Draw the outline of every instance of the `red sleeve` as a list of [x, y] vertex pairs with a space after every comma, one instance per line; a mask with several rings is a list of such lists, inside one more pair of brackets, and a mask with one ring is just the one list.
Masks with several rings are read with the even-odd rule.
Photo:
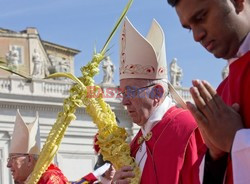
[[192, 134], [189, 140], [189, 142], [187, 146], [185, 154], [185, 158], [183, 166], [181, 173], [181, 183], [184, 184], [200, 184], [199, 177], [199, 167], [203, 158], [205, 154], [207, 149], [205, 145], [201, 135], [198, 129], [198, 127]]
[[55, 171], [46, 171], [42, 176], [39, 181], [38, 184], [67, 184], [68, 181], [67, 180], [63, 174], [59, 172]]
[[89, 173], [89, 174], [83, 177], [83, 178], [91, 183], [95, 182], [98, 178], [97, 178], [91, 173]]

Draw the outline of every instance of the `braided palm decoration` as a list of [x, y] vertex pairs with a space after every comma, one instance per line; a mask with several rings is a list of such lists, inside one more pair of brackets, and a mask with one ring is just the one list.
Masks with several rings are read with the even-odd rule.
[[49, 76], [48, 78], [61, 77], [68, 77], [76, 83], [70, 90], [70, 96], [64, 100], [63, 111], [59, 113], [57, 119], [50, 132], [41, 152], [36, 165], [32, 173], [27, 182], [29, 184], [36, 184], [39, 180], [41, 176], [46, 170], [52, 161], [58, 150], [60, 144], [65, 132], [71, 121], [76, 119], [75, 112], [78, 107], [86, 107], [86, 111], [93, 119], [93, 121], [97, 126], [99, 130], [98, 140], [97, 144], [99, 144], [101, 154], [102, 154], [105, 160], [109, 160], [114, 166], [116, 170], [120, 169], [123, 165], [129, 165], [133, 167], [136, 177], [131, 180], [131, 183], [136, 184], [140, 183], [140, 171], [134, 160], [130, 155], [130, 147], [126, 142], [127, 134], [124, 128], [119, 128], [116, 122], [115, 115], [108, 104], [103, 100], [102, 96], [95, 98], [88, 97], [87, 91], [87, 87], [91, 86], [98, 90], [99, 86], [95, 86], [93, 78], [99, 71], [98, 67], [100, 63], [105, 57], [106, 49], [112, 37], [116, 31], [131, 5], [134, 0], [130, 0], [126, 6], [111, 33], [100, 53], [95, 52], [91, 61], [85, 66], [81, 68], [82, 77], [78, 78], [69, 73], [56, 73]]

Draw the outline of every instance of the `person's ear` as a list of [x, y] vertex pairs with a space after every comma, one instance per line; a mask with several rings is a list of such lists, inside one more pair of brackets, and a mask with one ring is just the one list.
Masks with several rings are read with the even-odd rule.
[[237, 15], [238, 14], [243, 11], [244, 7], [245, 0], [234, 0], [234, 4]]
[[164, 89], [162, 85], [158, 84], [154, 86], [150, 93], [150, 98], [156, 100], [158, 103], [159, 101], [162, 97], [164, 93]]
[[27, 158], [28, 166], [31, 166], [32, 164], [32, 159], [33, 159], [31, 155], [28, 155]]
[[29, 166], [33, 166], [36, 161], [36, 159], [31, 155], [26, 156], [29, 158], [27, 158], [28, 160], [28, 164]]

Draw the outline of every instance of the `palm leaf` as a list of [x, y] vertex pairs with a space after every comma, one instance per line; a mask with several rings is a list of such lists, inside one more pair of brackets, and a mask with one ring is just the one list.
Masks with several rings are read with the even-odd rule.
[[104, 55], [106, 51], [108, 45], [115, 33], [121, 22], [125, 16], [126, 14], [133, 2], [133, 0], [130, 0], [128, 4], [126, 6], [118, 20], [113, 29], [107, 40], [104, 45], [101, 51], [101, 54]]
[[50, 75], [46, 77], [45, 78], [45, 79], [54, 78], [63, 77], [68, 78], [72, 80], [82, 86], [83, 90], [85, 87], [83, 84], [77, 77], [70, 73], [66, 73], [58, 72], [59, 73], [55, 73]]
[[0, 57], [0, 64], [6, 64], [6, 59], [2, 57]]
[[4, 70], [13, 74], [15, 74], [30, 81], [32, 80], [32, 78], [26, 75], [19, 72], [15, 71], [7, 66], [0, 65], [0, 69]]

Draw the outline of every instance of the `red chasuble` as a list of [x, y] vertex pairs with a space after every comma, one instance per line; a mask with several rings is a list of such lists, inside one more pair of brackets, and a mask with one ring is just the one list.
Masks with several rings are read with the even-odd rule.
[[65, 177], [59, 168], [52, 164], [51, 164], [47, 170], [43, 174], [38, 183], [39, 184], [67, 184], [68, 182], [67, 178]]
[[[250, 96], [249, 98], [250, 92], [250, 51], [243, 56], [237, 60], [232, 63], [229, 67], [229, 74], [227, 78], [221, 83], [217, 90], [218, 93], [222, 98], [226, 104], [230, 106], [235, 103], [238, 103], [240, 106], [240, 113], [246, 128], [250, 128]], [[228, 184], [233, 183], [232, 170], [232, 166], [231, 162], [229, 162], [227, 175], [226, 179], [226, 183]]]
[[[194, 119], [189, 111], [181, 109], [182, 108], [172, 107], [166, 112], [161, 121], [156, 124], [151, 131], [153, 136], [146, 142], [147, 152], [147, 158], [142, 174], [141, 180], [141, 184], [199, 184], [199, 166], [204, 155], [206, 151], [206, 147], [201, 136]], [[131, 143], [131, 154], [134, 158], [140, 146], [138, 140], [143, 134], [140, 130]]]

